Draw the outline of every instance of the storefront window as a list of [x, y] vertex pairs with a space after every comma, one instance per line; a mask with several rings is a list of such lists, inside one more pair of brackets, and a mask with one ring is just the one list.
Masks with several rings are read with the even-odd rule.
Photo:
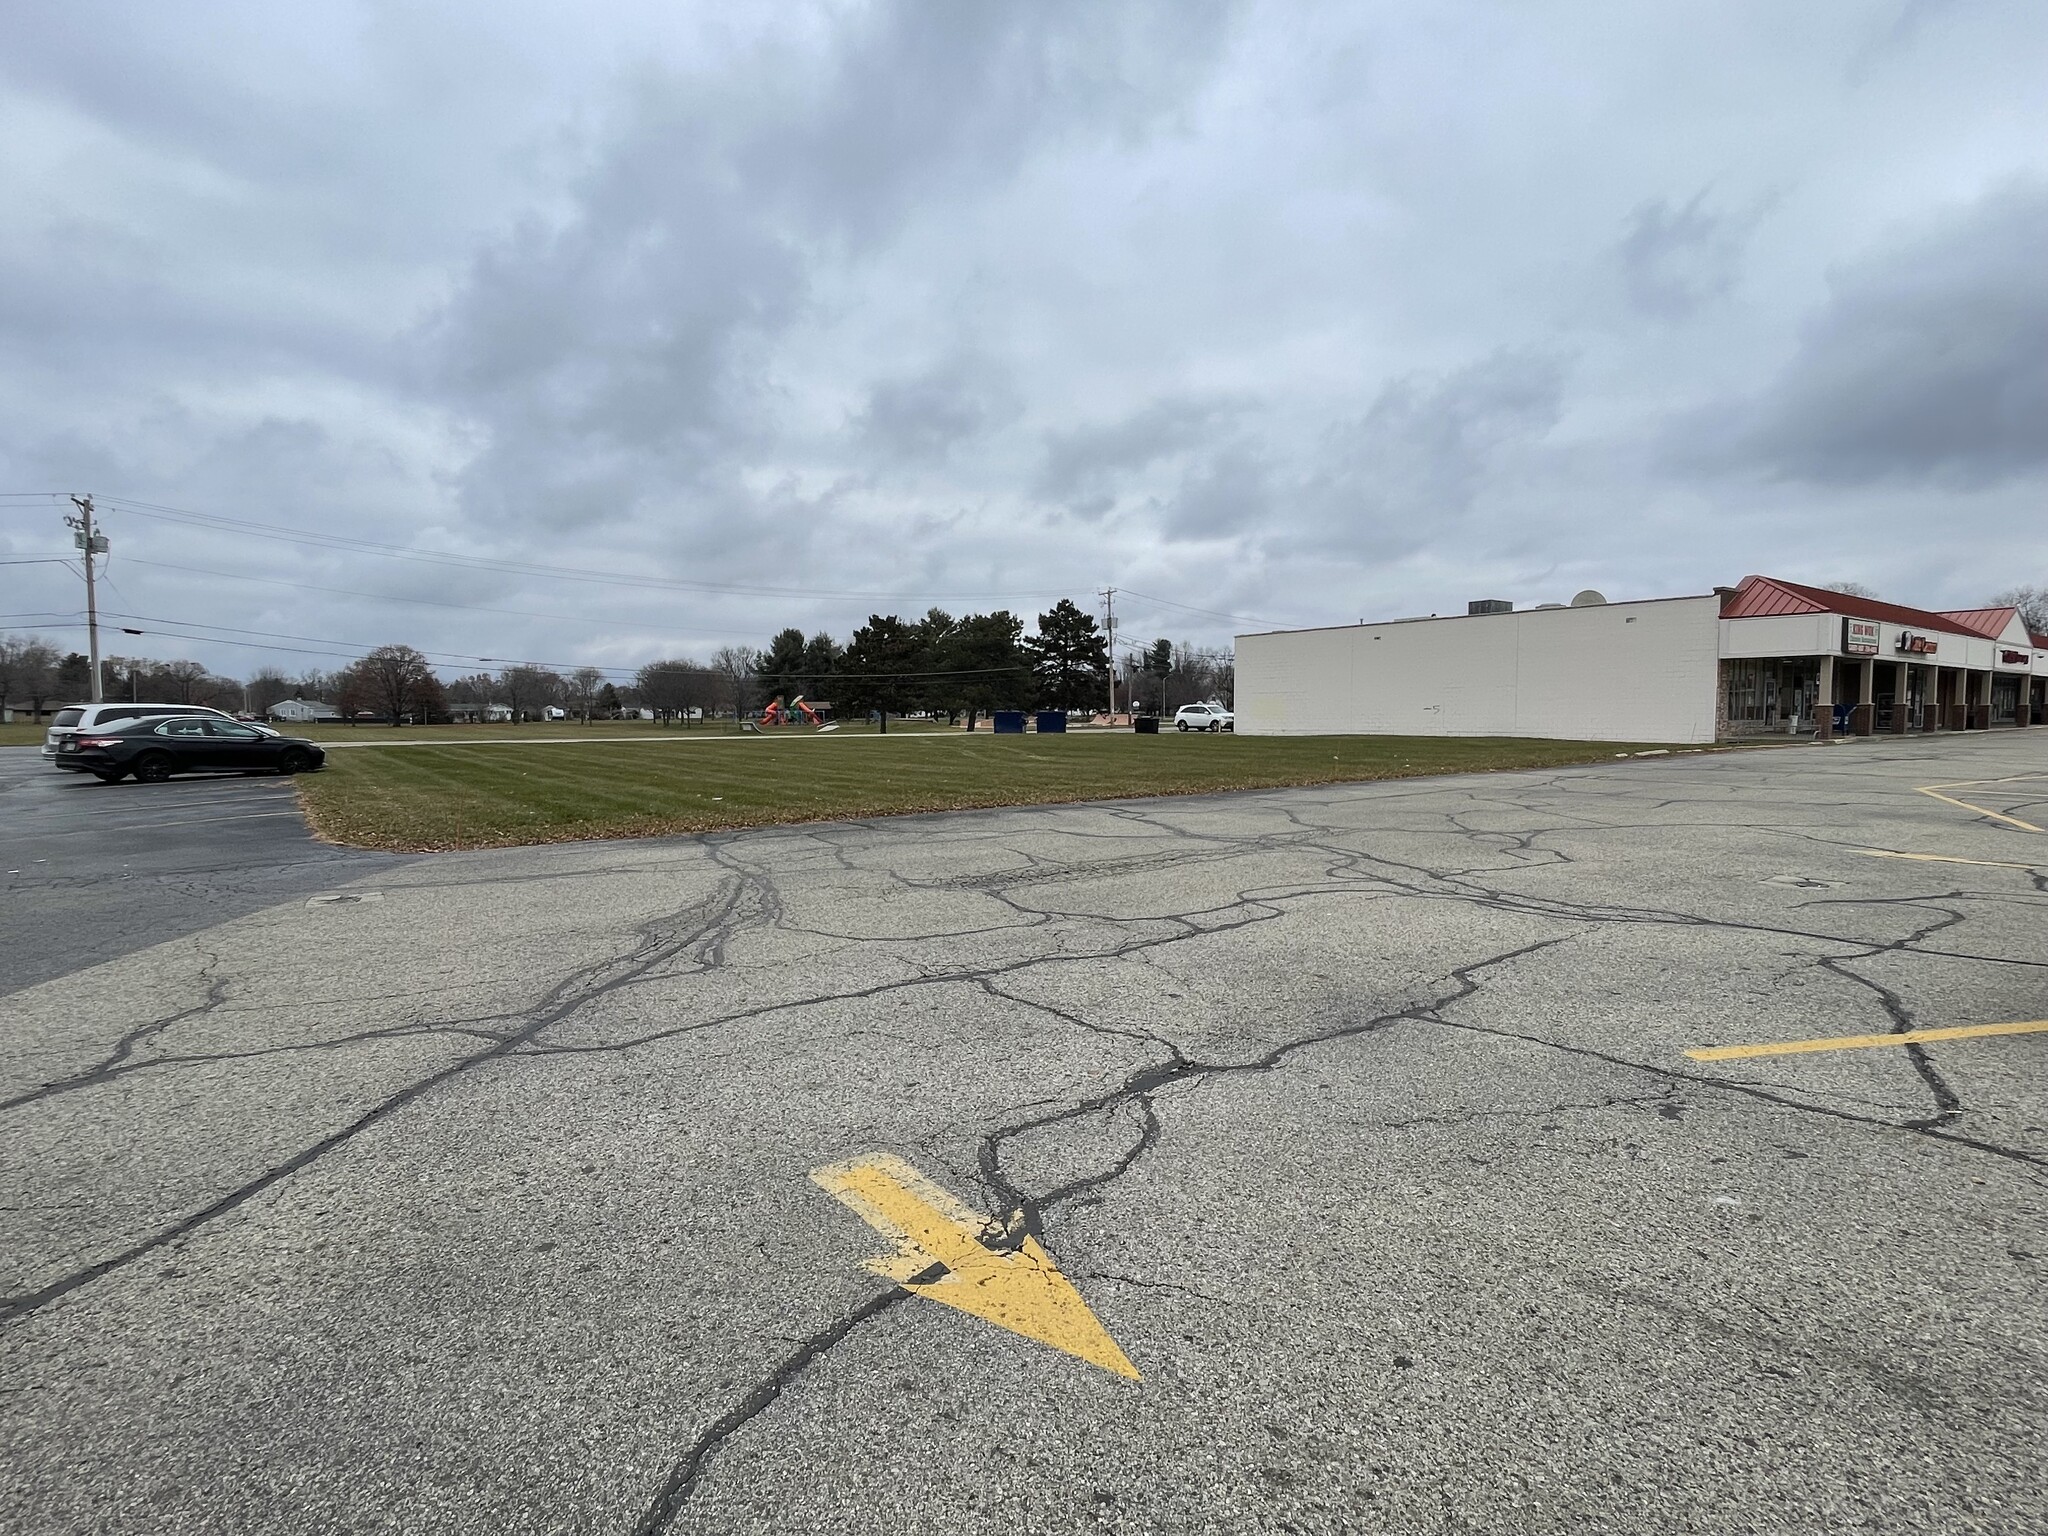
[[1726, 660], [1722, 664], [1727, 727], [1731, 734], [1791, 733], [1814, 729], [1813, 712], [1818, 691], [1818, 660], [1798, 659]]

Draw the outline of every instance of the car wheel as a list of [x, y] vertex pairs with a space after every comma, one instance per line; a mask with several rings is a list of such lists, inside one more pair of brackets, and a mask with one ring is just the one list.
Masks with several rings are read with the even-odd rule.
[[1222, 729], [1220, 722], [1212, 721], [1207, 728], [1211, 732], [1218, 732]]
[[279, 762], [279, 772], [288, 776], [310, 771], [314, 765], [311, 755], [301, 749], [292, 749], [284, 753]]
[[162, 783], [171, 776], [174, 765], [170, 755], [159, 752], [153, 752], [140, 757], [132, 770], [137, 781], [143, 783]]
[[1185, 720], [1176, 722], [1177, 729], [1184, 732], [1190, 728]]

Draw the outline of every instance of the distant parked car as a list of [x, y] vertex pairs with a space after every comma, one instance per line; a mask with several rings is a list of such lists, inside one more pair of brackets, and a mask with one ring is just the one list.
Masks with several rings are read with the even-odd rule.
[[131, 774], [140, 782], [160, 782], [182, 772], [274, 772], [293, 774], [315, 770], [324, 765], [324, 752], [317, 744], [208, 714], [128, 721], [113, 727], [73, 732], [56, 753], [55, 766], [64, 771], [90, 774], [109, 784]]
[[1209, 702], [1182, 706], [1173, 719], [1178, 730], [1234, 731], [1234, 713], [1219, 703]]
[[80, 731], [114, 727], [146, 717], [181, 716], [200, 716], [223, 719], [232, 719], [225, 711], [203, 706], [142, 702], [109, 702], [65, 707], [55, 714], [47, 731], [40, 755], [53, 759], [59, 754], [63, 741]]

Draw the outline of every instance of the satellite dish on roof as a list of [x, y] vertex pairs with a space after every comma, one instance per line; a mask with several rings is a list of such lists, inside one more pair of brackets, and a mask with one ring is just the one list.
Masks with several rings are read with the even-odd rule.
[[1608, 600], [1598, 589], [1584, 589], [1573, 596], [1569, 606], [1576, 608], [1605, 605]]

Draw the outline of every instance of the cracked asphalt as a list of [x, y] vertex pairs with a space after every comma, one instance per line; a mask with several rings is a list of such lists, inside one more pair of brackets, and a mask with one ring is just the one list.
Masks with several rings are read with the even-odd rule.
[[[2015, 819], [2048, 824], [2048, 731], [1641, 760], [1556, 771], [1008, 811], [360, 863], [286, 828], [202, 925], [188, 914], [151, 937], [112, 863], [8, 894], [9, 945], [46, 899], [109, 941], [0, 998], [0, 1528], [41, 1533], [546, 1532], [1992, 1532], [2048, 1530], [2048, 1033], [1701, 1064], [1686, 1048], [2048, 1018], [2048, 837], [1915, 792], [1929, 784]], [[824, 1163], [891, 1151], [990, 1216], [991, 1245], [1037, 1235], [1144, 1377], [1135, 1383], [901, 1290], [861, 1267], [887, 1245], [806, 1178]], [[253, 871], [334, 858], [318, 877]]]

